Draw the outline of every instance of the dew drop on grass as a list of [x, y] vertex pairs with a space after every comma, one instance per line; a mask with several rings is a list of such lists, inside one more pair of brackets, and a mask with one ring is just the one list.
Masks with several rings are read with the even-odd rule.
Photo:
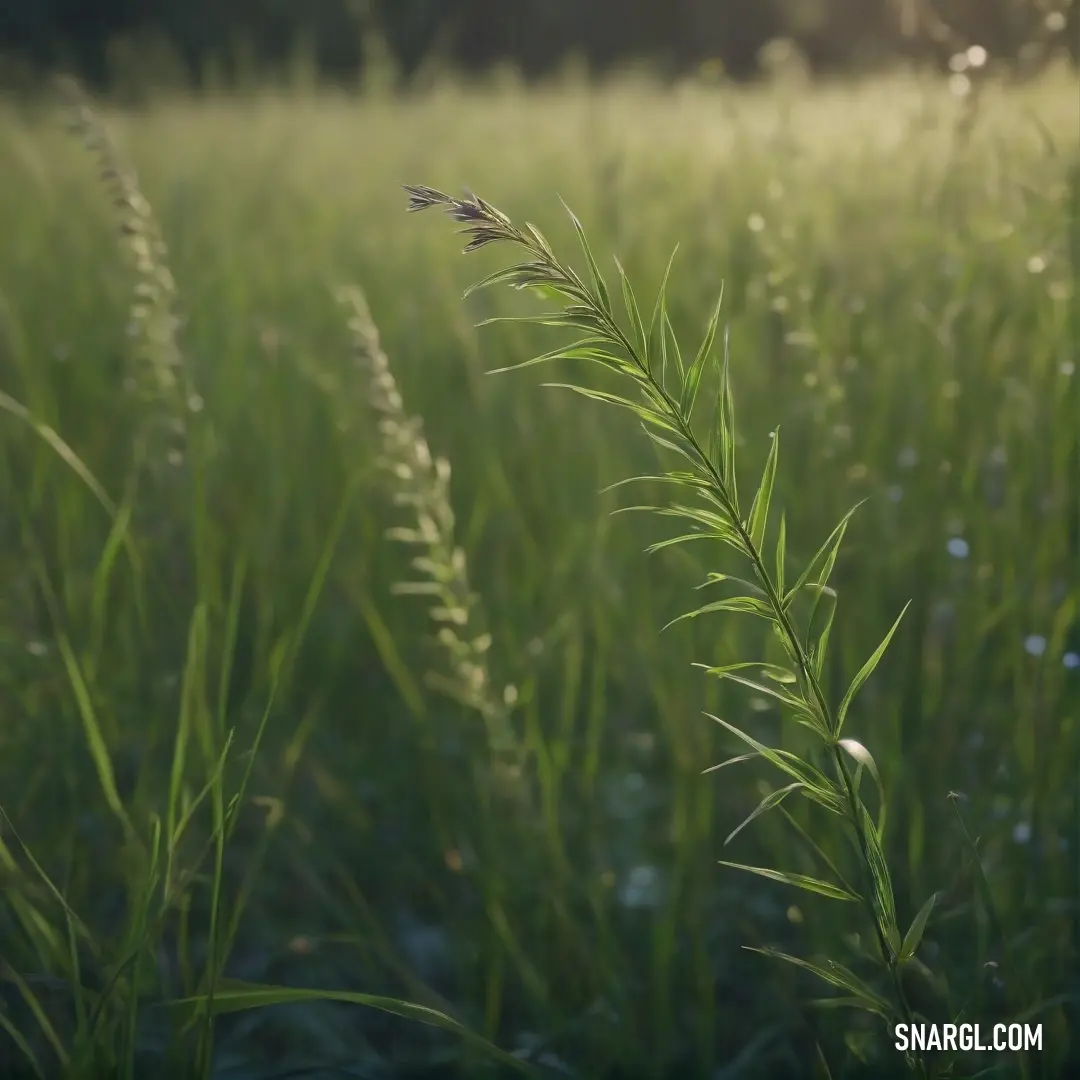
[[660, 875], [654, 866], [640, 865], [633, 868], [619, 889], [618, 897], [621, 904], [631, 909], [654, 908], [660, 904]]
[[1063, 665], [1068, 669], [1073, 670], [1080, 668], [1080, 654], [1072, 651], [1064, 653], [1062, 660]]
[[1022, 821], [1017, 823], [1012, 830], [1012, 835], [1015, 842], [1019, 844], [1025, 844], [1031, 839], [1032, 831], [1030, 824]]
[[1025, 650], [1029, 655], [1037, 657], [1043, 655], [1047, 646], [1047, 639], [1041, 635], [1033, 634], [1026, 637], [1024, 643]]
[[966, 540], [961, 537], [951, 537], [947, 543], [947, 550], [950, 556], [957, 559], [965, 559], [969, 555], [970, 549], [969, 545]]

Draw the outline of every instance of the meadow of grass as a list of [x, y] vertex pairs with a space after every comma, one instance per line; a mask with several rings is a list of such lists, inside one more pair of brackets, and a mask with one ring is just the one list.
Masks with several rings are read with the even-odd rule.
[[[694, 668], [760, 655], [765, 636], [744, 617], [721, 614], [660, 628], [688, 608], [719, 553], [701, 544], [641, 553], [671, 530], [617, 506], [657, 500], [603, 487], [657, 465], [631, 419], [537, 384], [551, 373], [484, 374], [564, 342], [521, 322], [475, 329], [486, 317], [536, 313], [531, 297], [462, 290], [503, 263], [487, 251], [463, 258], [444, 230], [405, 214], [404, 182], [476, 190], [573, 257], [577, 242], [557, 195], [579, 215], [605, 272], [616, 253], [648, 309], [676, 242], [667, 303], [674, 330], [692, 357], [721, 289], [746, 475], [759, 473], [778, 424], [784, 444], [772, 502], [786, 513], [788, 557], [803, 563], [859, 499], [832, 581], [839, 597], [825, 686], [837, 698], [909, 599], [912, 605], [845, 727], [874, 753], [889, 797], [887, 839], [901, 927], [940, 889], [921, 952], [983, 1023], [1038, 1007], [1046, 1051], [1021, 1064], [1029, 1077], [1066, 1075], [1078, 983], [1080, 610], [1075, 264], [1080, 206], [1076, 80], [1059, 76], [960, 98], [945, 83], [905, 77], [801, 92], [619, 84], [600, 90], [445, 89], [414, 100], [271, 94], [161, 102], [137, 112], [99, 111], [159, 220], [175, 285], [183, 378], [165, 394], [137, 378], [132, 272], [95, 161], [46, 107], [0, 112], [0, 435], [3, 486], [0, 595], [2, 1028], [10, 1068], [79, 1074], [481, 1076], [489, 1060], [454, 1033], [359, 1006], [348, 994], [387, 995], [436, 1010], [541, 1069], [589, 1078], [809, 1076], [819, 1041], [836, 1075], [884, 1076], [903, 1061], [858, 1014], [809, 1007], [820, 986], [740, 946], [775, 946], [800, 956], [872, 949], [837, 904], [717, 865], [719, 859], [815, 874], [784, 817], [767, 814], [724, 848], [724, 839], [769, 789], [753, 763], [701, 776], [737, 745], [705, 710], [794, 752], [803, 746], [767, 698], [706, 678]], [[520, 740], [527, 802], [510, 807], [486, 780], [491, 725], [424, 676], [444, 662], [425, 599], [392, 591], [417, 573], [386, 530], [411, 524], [398, 479], [382, 467], [370, 378], [334, 290], [362, 287], [408, 414], [422, 417], [430, 451], [452, 462], [450, 498], [490, 647], [483, 655], [496, 699]], [[331, 989], [341, 1000], [273, 1002], [217, 977], [274, 987]], [[164, 1003], [232, 993], [211, 1040], [204, 1012]]]

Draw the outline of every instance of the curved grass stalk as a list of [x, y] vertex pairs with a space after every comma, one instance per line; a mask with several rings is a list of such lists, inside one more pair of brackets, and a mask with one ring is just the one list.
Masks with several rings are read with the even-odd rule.
[[[899, 617], [850, 684], [838, 707], [832, 707], [822, 687], [822, 675], [837, 594], [827, 585], [853, 509], [844, 518], [790, 586], [785, 583], [787, 530], [782, 516], [771, 560], [764, 549], [780, 439], [776, 431], [760, 481], [748, 507], [740, 497], [736, 475], [735, 417], [726, 331], [722, 362], [714, 359], [721, 309], [718, 302], [698, 351], [688, 364], [682, 357], [666, 310], [666, 273], [647, 327], [624, 269], [616, 263], [625, 316], [619, 318], [579, 220], [569, 211], [588, 269], [588, 282], [558, 257], [533, 224], [521, 228], [485, 200], [471, 195], [458, 199], [426, 186], [407, 186], [410, 212], [438, 207], [463, 226], [467, 253], [494, 243], [508, 244], [525, 253], [523, 261], [489, 275], [468, 291], [499, 284], [535, 291], [557, 301], [557, 309], [523, 321], [579, 332], [575, 342], [524, 362], [517, 367], [555, 360], [588, 361], [634, 383], [636, 399], [576, 382], [551, 384], [633, 412], [657, 447], [683, 460], [658, 476], [633, 477], [621, 483], [650, 481], [681, 493], [686, 501], [638, 508], [679, 519], [687, 530], [653, 548], [704, 538], [716, 540], [734, 552], [748, 570], [740, 577], [714, 573], [708, 583], [741, 586], [741, 591], [688, 612], [683, 619], [714, 612], [748, 613], [769, 622], [790, 666], [751, 662], [708, 669], [709, 673], [778, 699], [795, 721], [812, 731], [819, 741], [823, 768], [788, 751], [766, 747], [734, 724], [712, 717], [751, 750], [723, 764], [761, 757], [787, 775], [788, 785], [767, 795], [735, 832], [797, 792], [838, 818], [851, 840], [862, 880], [857, 886], [766, 868], [724, 864], [861, 907], [872, 926], [887, 992], [881, 994], [844, 966], [831, 960], [814, 963], [769, 950], [769, 954], [808, 970], [845, 993], [850, 1003], [894, 1023], [912, 1023], [918, 1015], [905, 990], [906, 965], [917, 963], [915, 956], [936, 898], [930, 898], [901, 938], [890, 875], [883, 848], [885, 799], [876, 762], [864, 744], [842, 734], [852, 701], [878, 664], [900, 622]], [[708, 440], [699, 437], [691, 421], [708, 370], [719, 380]], [[876, 822], [859, 792], [864, 773], [869, 773], [878, 789], [879, 814]], [[928, 1076], [926, 1060], [915, 1052], [907, 1060], [914, 1074]], [[810, 616], [799, 623], [797, 602], [810, 601]], [[747, 669], [757, 669], [763, 682], [746, 676]]]
[[423, 420], [408, 413], [363, 293], [355, 287], [339, 290], [339, 300], [347, 307], [356, 363], [366, 371], [369, 403], [378, 416], [382, 468], [394, 478], [396, 504], [411, 508], [413, 525], [389, 529], [387, 538], [422, 550], [410, 563], [422, 579], [396, 583], [392, 588], [397, 595], [429, 596], [433, 603], [428, 615], [438, 627], [437, 640], [446, 658], [446, 673], [428, 672], [427, 680], [431, 686], [479, 713], [485, 725], [488, 746], [498, 782], [511, 791], [522, 778], [523, 748], [510, 720], [517, 689], [511, 685], [498, 692], [491, 679], [488, 658], [492, 637], [482, 626], [481, 602], [470, 585], [466, 552], [455, 542], [455, 517], [449, 496], [451, 465], [445, 458], [433, 456], [423, 430]]
[[203, 401], [194, 391], [179, 341], [181, 320], [177, 312], [177, 288], [169, 266], [169, 252], [151, 206], [143, 194], [136, 175], [124, 159], [74, 79], [60, 79], [59, 88], [69, 105], [72, 132], [79, 136], [98, 164], [100, 176], [119, 216], [119, 230], [136, 276], [131, 307], [129, 331], [134, 340], [135, 358], [131, 384], [145, 406], [140, 412], [139, 453], [153, 467], [182, 465], [188, 450], [188, 414], [200, 410]]

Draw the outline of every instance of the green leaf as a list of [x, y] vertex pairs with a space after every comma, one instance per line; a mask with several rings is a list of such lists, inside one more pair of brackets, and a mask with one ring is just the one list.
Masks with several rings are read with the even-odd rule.
[[[88, 748], [106, 803], [121, 824], [127, 836], [135, 836], [135, 831], [119, 794], [109, 750], [94, 707], [90, 691], [84, 680], [78, 660], [67, 636], [57, 625], [55, 636], [81, 720]], [[49, 603], [50, 610], [55, 605]], [[53, 612], [55, 619], [59, 613]]]
[[781, 516], [775, 558], [775, 585], [778, 594], [782, 597], [784, 593], [785, 566], [786, 560], [786, 515], [782, 513]]
[[636, 299], [630, 282], [620, 261], [616, 258], [615, 263], [620, 279], [624, 306], [636, 338], [636, 342], [642, 353], [642, 361], [646, 359], [649, 344]]
[[823, 736], [827, 736], [827, 732], [820, 724], [810, 704], [794, 695], [737, 674], [736, 670], [747, 667], [760, 667], [758, 663], [748, 663], [719, 667], [711, 667], [701, 664], [693, 665], [704, 669], [707, 674], [742, 685], [760, 694], [774, 698], [810, 722], [813, 729]]
[[848, 738], [838, 740], [837, 744], [845, 750], [859, 765], [864, 766], [869, 770], [880, 790], [881, 786], [880, 775], [875, 760], [865, 746], [856, 740]]
[[609, 368], [615, 368], [618, 360], [606, 348], [596, 349], [591, 346], [609, 346], [608, 340], [595, 334], [570, 344], [533, 357], [525, 361], [503, 367], [489, 370], [488, 374], [501, 374], [561, 359], [576, 359], [597, 362]]
[[525, 1063], [471, 1032], [458, 1021], [435, 1009], [389, 997], [354, 992], [284, 987], [223, 979], [216, 987], [212, 1000], [205, 994], [166, 1002], [168, 1006], [197, 1017], [205, 1015], [208, 1007], [214, 1016], [272, 1006], [321, 1001], [332, 1001], [372, 1008], [454, 1033], [492, 1058], [522, 1074], [531, 1075], [531, 1071]]
[[515, 285], [524, 282], [534, 285], [545, 284], [560, 296], [565, 296], [565, 291], [556, 288], [546, 280], [550, 277], [550, 270], [537, 263], [521, 263], [502, 268], [486, 276], [468, 287], [463, 294], [465, 299], [476, 293], [500, 284]]
[[[721, 518], [711, 519], [704, 511], [702, 517], [694, 513], [684, 513], [683, 508], [668, 507], [651, 507], [652, 512], [661, 517], [674, 517], [704, 526], [704, 531], [695, 534], [707, 538], [723, 542], [742, 554], [746, 554], [741, 535]], [[644, 509], [643, 507], [626, 507], [616, 509], [612, 514], [617, 514]]]
[[705, 367], [711, 354], [717, 332], [723, 296], [722, 290], [706, 329], [705, 335], [694, 360], [683, 381], [680, 409], [684, 420], [688, 425], [691, 421]]
[[693, 488], [700, 490], [707, 490], [709, 486], [708, 481], [693, 473], [678, 471], [674, 471], [660, 475], [640, 475], [617, 481], [601, 489], [601, 493], [606, 493], [631, 483], [643, 482], [664, 483]]
[[709, 572], [705, 582], [695, 587], [695, 591], [726, 582], [733, 582], [741, 585], [748, 590], [750, 594], [764, 598], [766, 595], [764, 591], [758, 584], [737, 576], [718, 572]]
[[735, 460], [735, 417], [730, 375], [730, 328], [725, 326], [723, 360], [720, 376], [720, 384], [717, 411], [716, 463], [727, 495], [736, 514], [739, 506]]
[[865, 856], [871, 876], [874, 891], [873, 897], [876, 914], [889, 946], [895, 955], [900, 951], [901, 945], [897, 923], [894, 892], [888, 867], [878, 832], [864, 805], [859, 801], [858, 807], [862, 828], [862, 838], [865, 844]]
[[[673, 263], [678, 250], [677, 244], [670, 257], [658, 290], [647, 334], [649, 356], [654, 354], [658, 346], [661, 352], [661, 366], [660, 385], [666, 387], [666, 358], [667, 360], [665, 333], [666, 309], [666, 297], [667, 287]], [[655, 342], [656, 333], [659, 326], [659, 342]]]
[[[15, 417], [30, 428], [84, 484], [113, 520], [118, 513], [118, 509], [101, 484], [70, 446], [58, 434], [53, 428], [40, 420], [18, 401], [0, 390], [0, 409]], [[132, 541], [126, 540], [125, 545], [128, 549], [133, 568], [138, 569], [139, 561]]]
[[692, 533], [679, 535], [651, 544], [645, 549], [647, 554], [653, 554], [663, 549], [671, 547], [693, 540], [715, 540], [718, 538], [711, 533], [705, 532], [696, 532]]
[[859, 901], [859, 897], [845, 889], [827, 882], [801, 874], [791, 873], [720, 860], [718, 864], [726, 867], [747, 871], [769, 879], [828, 897], [848, 901]]
[[809, 720], [817, 720], [809, 703], [793, 695], [750, 679], [729, 672], [718, 676], [737, 683], [753, 690], [758, 693], [772, 697], [779, 701], [797, 714]]
[[[826, 585], [819, 586], [815, 584], [807, 587], [817, 590], [811, 610], [807, 632], [808, 654], [815, 676], [820, 679], [823, 674], [829, 639], [837, 608], [837, 595], [834, 589]], [[816, 631], [822, 598], [826, 600], [825, 612], [821, 629]]]
[[481, 321], [475, 325], [479, 328], [504, 323], [513, 323], [552, 328], [580, 330], [592, 334], [602, 333], [608, 329], [602, 320], [590, 308], [588, 317], [576, 312], [568, 314], [568, 309], [560, 312], [521, 316], [494, 316]]
[[772, 442], [760, 485], [752, 503], [748, 524], [748, 531], [755, 549], [760, 550], [763, 543], [775, 477], [778, 456], [779, 432], [778, 427], [772, 434]]
[[563, 205], [572, 223], [588, 265], [591, 278], [596, 292], [603, 310], [611, 317], [612, 311], [610, 297], [607, 286], [600, 272], [596, 261], [592, 253], [582, 224], [564, 200]]
[[685, 367], [678, 341], [666, 310], [662, 311], [662, 340], [670, 345], [672, 356], [675, 362], [678, 374], [679, 383], [681, 387], [685, 378]]
[[544, 253], [550, 257], [553, 257], [553, 253], [549, 243], [537, 227], [531, 223], [525, 222], [525, 229], [531, 236]]
[[736, 764], [744, 763], [748, 761], [760, 759], [762, 755], [756, 752], [752, 752], [731, 757], [703, 771], [702, 775], [715, 772], [723, 768]]
[[564, 318], [564, 312], [560, 311], [518, 316], [502, 315], [490, 316], [474, 324], [475, 328], [479, 329], [501, 324], [515, 324], [551, 327], [561, 327], [565, 325]]
[[725, 665], [713, 666], [695, 662], [692, 666], [703, 669], [709, 674], [719, 677], [725, 677], [728, 672], [753, 668], [761, 670], [763, 675], [781, 684], [789, 684], [797, 681], [797, 677], [788, 669], [762, 661], [743, 661]]
[[801, 823], [790, 814], [786, 807], [781, 806], [779, 809], [782, 816], [806, 844], [811, 851], [825, 864], [842, 886], [850, 891], [854, 891], [831, 857], [826, 853]]
[[[805, 794], [836, 814], [842, 813], [845, 805], [836, 789], [824, 774], [792, 752], [767, 747], [742, 730], [712, 714], [706, 713], [707, 717], [713, 720], [740, 739], [777, 768], [805, 785]], [[715, 766], [705, 770], [705, 774], [716, 770]]]
[[824, 981], [846, 992], [860, 1001], [864, 1009], [878, 1015], [887, 1020], [892, 1019], [893, 1011], [889, 1003], [844, 966], [826, 958], [820, 964], [804, 960], [770, 948], [744, 946], [747, 950], [792, 964], [814, 974]]
[[678, 438], [682, 441], [682, 445], [660, 436], [643, 425], [646, 435], [656, 444], [679, 455], [696, 467], [700, 456], [695, 446], [685, 443], [680, 432]]
[[803, 789], [805, 785], [800, 782], [793, 782], [785, 787], [772, 792], [765, 796], [758, 805], [727, 837], [724, 842], [725, 847], [748, 825], [755, 819], [778, 805], [794, 791]]
[[854, 996], [836, 996], [832, 997], [809, 999], [806, 1003], [813, 1007], [827, 1010], [832, 1009], [853, 1008], [865, 1011], [865, 1004], [861, 998]]
[[816, 1053], [816, 1070], [819, 1075], [819, 1080], [834, 1080], [833, 1075], [826, 1059], [820, 1043], [815, 1043]]
[[840, 544], [852, 517], [862, 504], [862, 501], [847, 512], [806, 566], [796, 583], [784, 597], [783, 606], [786, 611], [797, 595], [810, 579], [820, 561], [824, 560], [824, 567], [814, 583], [820, 586], [827, 584], [835, 563]]
[[985, 873], [977, 845], [977, 840], [971, 836], [958, 805], [959, 795], [950, 791], [949, 797], [960, 826], [969, 860], [974, 870], [974, 877], [977, 893], [992, 930], [1008, 960], [1011, 951], [990, 885]]
[[921, 942], [927, 923], [937, 901], [938, 893], [933, 893], [920, 909], [904, 937], [899, 956], [901, 963], [914, 957]]
[[662, 628], [666, 630], [677, 623], [703, 615], [718, 612], [743, 613], [755, 615], [760, 618], [771, 620], [773, 616], [772, 610], [766, 603], [751, 597], [735, 597], [713, 602], [681, 615], [672, 620]]
[[736, 531], [733, 525], [727, 517], [699, 507], [690, 507], [680, 504], [673, 504], [668, 507], [663, 508], [661, 512], [663, 516], [672, 516], [695, 522], [713, 530], [718, 534], [727, 535], [735, 535]]
[[911, 602], [909, 600], [882, 641], [855, 677], [844, 696], [838, 711], [835, 730], [838, 735], [842, 727], [852, 701], [857, 693], [875, 669], [891, 640]]
[[876, 833], [879, 837], [883, 836], [887, 813], [887, 802], [877, 765], [867, 748], [854, 739], [841, 739], [836, 744], [842, 748], [857, 762], [858, 766], [855, 782], [855, 791], [859, 790], [859, 779], [862, 769], [866, 768], [871, 774], [877, 788], [879, 803], [879, 817], [876, 827]]
[[640, 403], [613, 393], [570, 383], [543, 383], [543, 387], [569, 390], [590, 399], [628, 409], [633, 412], [646, 422], [674, 434], [680, 434], [666, 417]]

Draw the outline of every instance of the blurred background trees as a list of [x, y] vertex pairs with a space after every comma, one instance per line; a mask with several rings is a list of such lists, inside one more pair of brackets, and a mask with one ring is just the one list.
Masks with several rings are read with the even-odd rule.
[[1078, 39], [1074, 0], [301, 0], [0, 0], [0, 53], [10, 71], [74, 70], [102, 89], [122, 69], [147, 65], [198, 85], [212, 72], [225, 81], [282, 73], [301, 56], [319, 78], [351, 83], [375, 54], [390, 60], [405, 86], [434, 62], [477, 72], [508, 61], [530, 78], [552, 73], [573, 56], [598, 73], [618, 64], [646, 60], [675, 76], [707, 64], [740, 80], [762, 71], [762, 50], [770, 41], [783, 40], [795, 46], [815, 73], [857, 71], [899, 60], [945, 65], [951, 56], [977, 43], [996, 61], [1024, 70], [1040, 67], [1050, 55], [1065, 53], [1077, 59]]

